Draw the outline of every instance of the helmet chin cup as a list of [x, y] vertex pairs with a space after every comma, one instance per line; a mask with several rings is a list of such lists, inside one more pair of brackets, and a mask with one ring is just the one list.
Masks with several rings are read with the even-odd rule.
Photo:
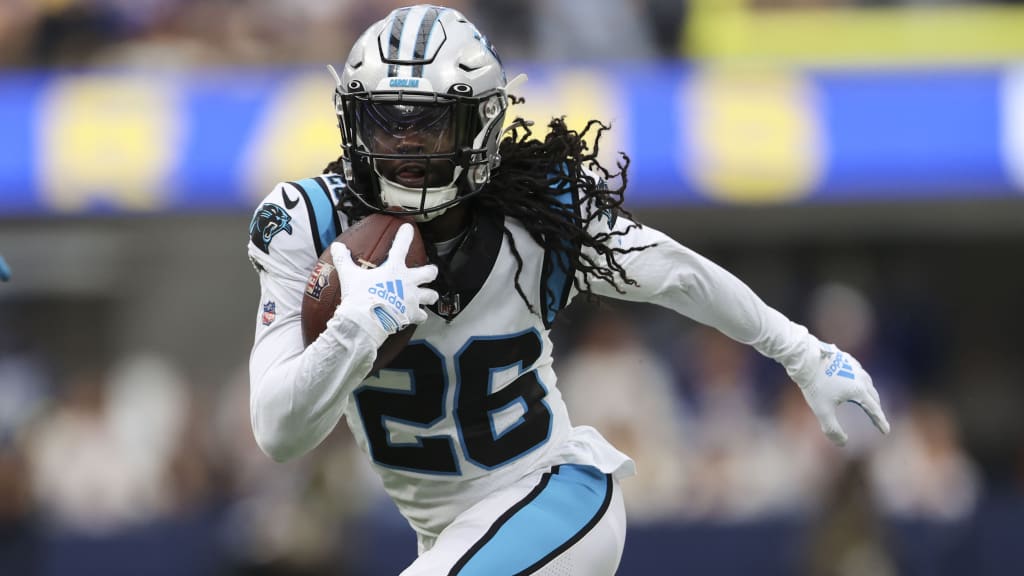
[[431, 210], [432, 207], [443, 205], [450, 202], [456, 198], [459, 188], [454, 184], [442, 187], [426, 188], [410, 188], [394, 182], [383, 177], [378, 177], [380, 188], [380, 194], [383, 205], [389, 207], [393, 206], [415, 211], [421, 210], [420, 206], [422, 201], [424, 213], [412, 214], [413, 219], [418, 222], [427, 222], [441, 215], [447, 211], [447, 207]]

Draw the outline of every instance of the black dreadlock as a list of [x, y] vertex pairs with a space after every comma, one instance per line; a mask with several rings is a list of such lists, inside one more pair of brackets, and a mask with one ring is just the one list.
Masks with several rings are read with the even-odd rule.
[[[619, 171], [612, 173], [597, 160], [600, 138], [608, 126], [596, 120], [589, 121], [581, 132], [569, 129], [562, 118], [552, 119], [543, 141], [534, 138], [528, 122], [518, 118], [505, 131], [509, 134], [499, 144], [500, 166], [494, 170], [488, 187], [472, 199], [477, 209], [495, 211], [519, 221], [537, 243], [547, 250], [564, 256], [564, 262], [572, 262], [582, 274], [573, 278], [576, 289], [584, 295], [593, 295], [591, 288], [594, 279], [608, 282], [620, 293], [624, 293], [623, 285], [637, 285], [616, 259], [617, 255], [647, 249], [650, 245], [623, 248], [612, 246], [611, 238], [624, 235], [641, 224], [631, 223], [624, 229], [592, 234], [588, 229], [597, 219], [605, 218], [612, 222], [620, 214], [632, 219], [632, 215], [622, 206], [630, 158], [622, 152], [616, 164]], [[517, 291], [530, 310], [535, 312], [520, 283], [523, 261], [507, 225], [504, 232], [517, 263], [515, 281]], [[358, 220], [373, 211], [353, 198], [343, 198], [341, 207], [352, 218]], [[342, 174], [341, 157], [326, 166], [325, 172]], [[592, 148], [586, 138], [595, 129]], [[618, 179], [619, 185], [613, 188], [607, 182]], [[565, 192], [570, 192], [571, 201], [566, 203]]]
[[[631, 223], [626, 229], [591, 234], [588, 227], [601, 217], [612, 221], [620, 214], [633, 218], [622, 206], [630, 158], [621, 152], [616, 173], [612, 173], [598, 162], [600, 137], [609, 126], [591, 119], [581, 131], [569, 130], [563, 118], [554, 118], [543, 141], [533, 138], [529, 125], [519, 118], [510, 125], [507, 137], [499, 144], [500, 166], [494, 172], [489, 186], [491, 193], [481, 193], [476, 202], [520, 221], [536, 242], [547, 250], [564, 253], [582, 274], [574, 278], [576, 288], [583, 294], [591, 294], [592, 279], [606, 281], [622, 293], [622, 284], [636, 285], [616, 259], [616, 255], [644, 249], [648, 246], [625, 248], [612, 247], [611, 237], [624, 235], [639, 225]], [[516, 277], [517, 291], [525, 298], [518, 282], [523, 263], [507, 228], [505, 234], [519, 265]], [[566, 204], [563, 194], [571, 190], [572, 203]], [[612, 180], [620, 180], [617, 187], [611, 189], [607, 183]], [[594, 129], [592, 150], [586, 139]]]

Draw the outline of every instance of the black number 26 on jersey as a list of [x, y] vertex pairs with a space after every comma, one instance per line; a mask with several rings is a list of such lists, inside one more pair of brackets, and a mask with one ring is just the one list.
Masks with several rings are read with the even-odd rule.
[[[534, 371], [522, 372], [539, 359], [543, 342], [535, 329], [507, 336], [470, 339], [455, 357], [454, 417], [459, 437], [441, 436], [416, 436], [416, 442], [392, 443], [386, 422], [399, 422], [414, 428], [430, 428], [446, 417], [449, 380], [444, 356], [424, 341], [413, 342], [391, 363], [388, 369], [408, 372], [413, 386], [407, 391], [362, 386], [354, 395], [367, 436], [373, 461], [382, 466], [436, 474], [460, 474], [454, 443], [459, 442], [467, 459], [482, 468], [492, 469], [512, 461], [544, 443], [550, 434], [552, 415], [544, 400], [547, 392]], [[516, 404], [521, 405], [522, 415], [519, 421], [499, 433], [494, 426], [494, 415]], [[495, 371], [514, 368], [521, 372], [517, 379], [498, 390], [492, 390]]]

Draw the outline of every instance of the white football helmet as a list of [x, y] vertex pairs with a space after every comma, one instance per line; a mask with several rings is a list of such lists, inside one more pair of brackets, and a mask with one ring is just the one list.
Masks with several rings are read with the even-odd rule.
[[358, 200], [378, 212], [412, 214], [419, 221], [430, 220], [457, 203], [481, 191], [499, 162], [497, 147], [508, 102], [506, 91], [509, 87], [501, 61], [487, 39], [459, 11], [427, 4], [393, 10], [386, 18], [372, 25], [356, 42], [340, 76], [330, 67], [336, 81], [335, 105], [342, 137], [344, 177]]

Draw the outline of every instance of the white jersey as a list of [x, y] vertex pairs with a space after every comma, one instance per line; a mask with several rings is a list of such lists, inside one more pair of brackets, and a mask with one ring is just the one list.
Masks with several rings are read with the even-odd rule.
[[[561, 464], [588, 464], [616, 477], [633, 474], [633, 463], [589, 427], [573, 427], [556, 383], [549, 330], [557, 314], [575, 295], [573, 268], [558, 253], [545, 251], [518, 221], [497, 215], [476, 214], [469, 233], [451, 258], [451, 272], [442, 280], [441, 299], [408, 345], [389, 366], [375, 374], [365, 375], [376, 351], [367, 350], [359, 327], [341, 323], [331, 337], [322, 337], [304, 350], [300, 325], [301, 302], [318, 255], [351, 222], [338, 204], [344, 184], [339, 176], [330, 175], [277, 186], [258, 208], [250, 227], [249, 256], [260, 273], [262, 295], [251, 362], [253, 428], [262, 447], [276, 457], [287, 458], [313, 448], [332, 430], [343, 413], [360, 447], [367, 453], [390, 496], [421, 538], [435, 538], [454, 518], [488, 495], [542, 469]], [[627, 220], [610, 216], [594, 221], [595, 233], [617, 230], [626, 234], [606, 236], [617, 247], [651, 246], [645, 250], [618, 254], [618, 260], [638, 285], [623, 286], [625, 295], [604, 281], [593, 280], [592, 289], [596, 294], [662, 305], [710, 325], [786, 364], [801, 358], [808, 332], [762, 303], [744, 284], [717, 266], [653, 229], [637, 227]], [[516, 290], [517, 282], [527, 301]]]

